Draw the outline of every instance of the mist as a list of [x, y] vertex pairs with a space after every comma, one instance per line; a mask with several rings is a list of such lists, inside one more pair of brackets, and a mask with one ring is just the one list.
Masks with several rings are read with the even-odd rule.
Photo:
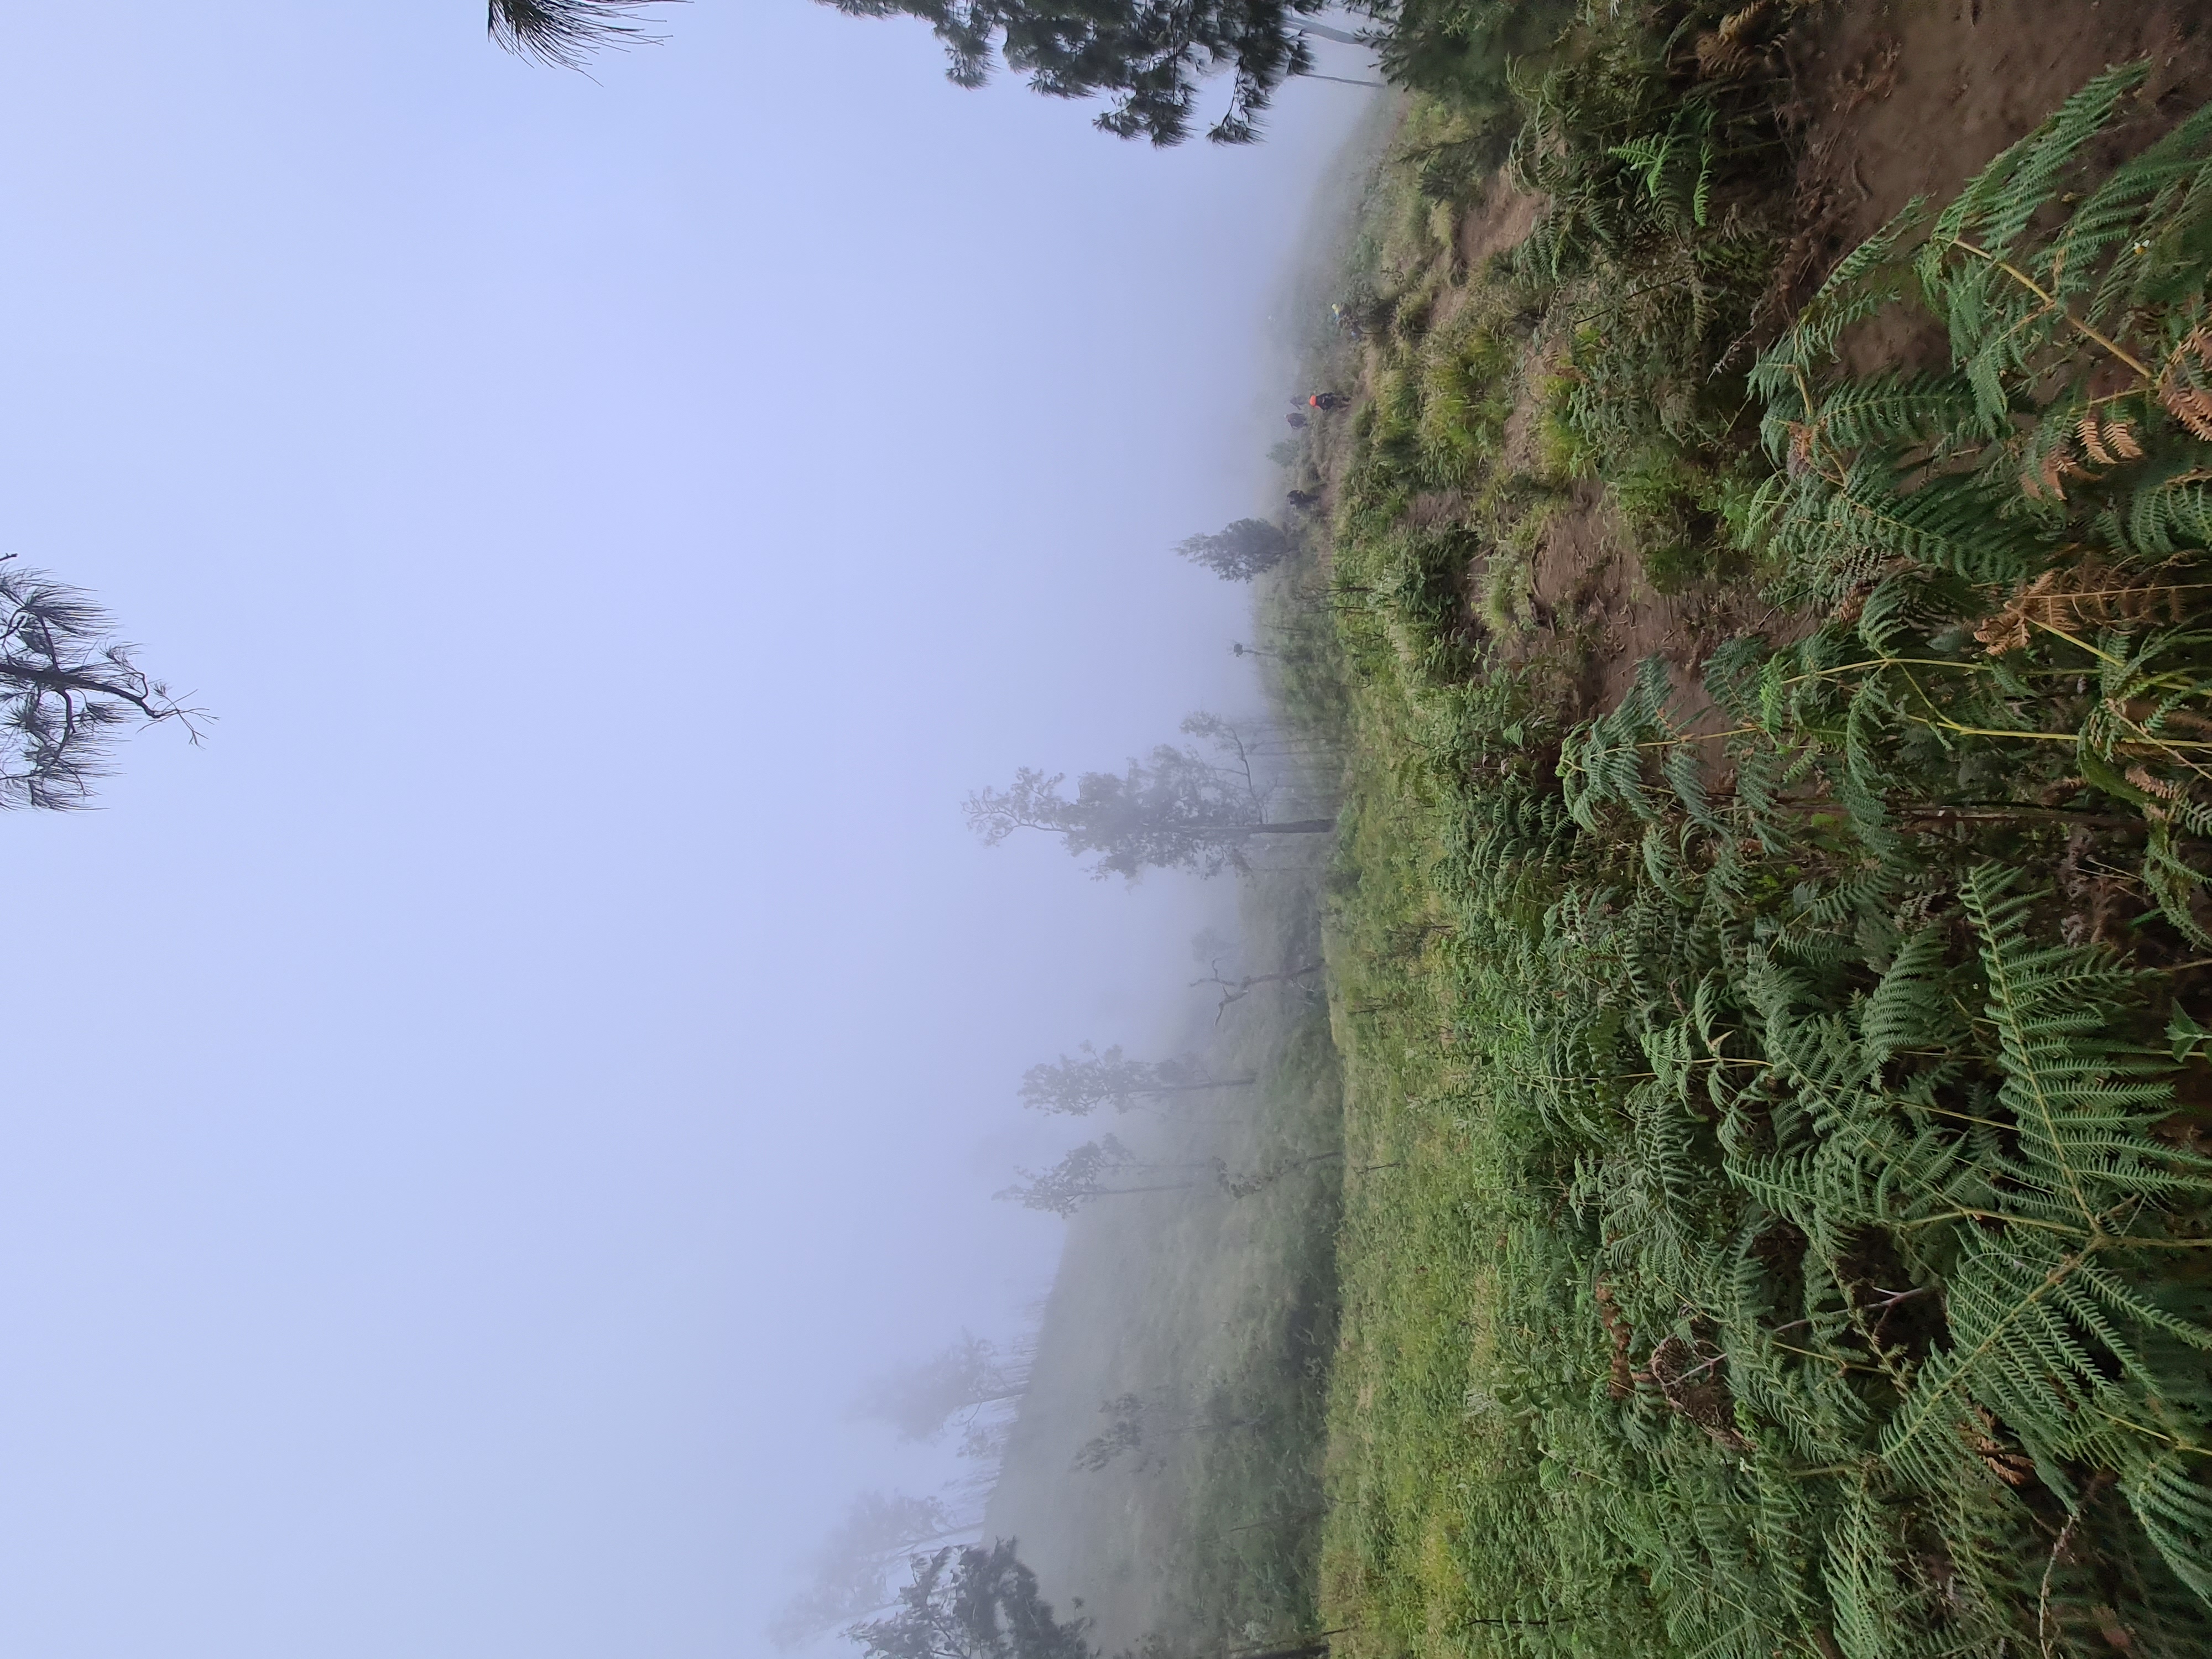
[[858, 1489], [957, 1479], [957, 1459], [849, 1419], [862, 1380], [969, 1330], [1009, 1334], [1051, 1285], [1063, 1224], [990, 1195], [1068, 1138], [1014, 1103], [1024, 1068], [1087, 1039], [1165, 1052], [1189, 1021], [1190, 939], [1226, 901], [1174, 877], [1092, 884], [1044, 836], [979, 848], [958, 803], [1018, 766], [1115, 767], [1195, 710], [1255, 705], [1245, 599], [1168, 550], [1260, 504], [1286, 370], [1276, 310], [1321, 178], [1373, 94], [1326, 82], [1289, 87], [1260, 147], [1158, 152], [1103, 139], [1080, 106], [946, 85], [927, 34], [799, 4], [672, 9], [664, 42], [560, 74], [489, 49], [473, 7], [421, 0], [346, 9], [267, 0], [195, 14], [131, 0], [90, 13], [20, 13], [6, 72], [5, 551], [95, 592], [156, 669], [214, 716], [200, 746], [160, 728], [132, 739], [89, 813], [18, 816], [16, 1043], [0, 1173], [0, 1300], [12, 1335], [0, 1402], [0, 1647], [46, 1656], [752, 1652], [811, 1547]]

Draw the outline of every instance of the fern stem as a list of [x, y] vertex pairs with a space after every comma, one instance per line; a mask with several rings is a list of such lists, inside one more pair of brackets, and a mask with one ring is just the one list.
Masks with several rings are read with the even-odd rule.
[[2136, 1423], [2097, 1407], [2100, 1414], [2112, 1422], [2164, 1443], [2179, 1451], [2203, 1457], [2212, 1458], [2212, 1449], [2180, 1439], [2171, 1434]]
[[2117, 666], [2124, 666], [2123, 659], [2098, 648], [2063, 629], [2032, 616], [2027, 616], [2024, 618], [2032, 625], [2048, 632], [2106, 663]]
[[1950, 246], [1986, 261], [2024, 286], [2078, 331], [2136, 372], [2147, 382], [2155, 378], [2150, 368], [2109, 337], [2075, 315], [2057, 300], [2014, 264], [1962, 239], [1954, 239]]
[[1934, 1215], [1898, 1221], [1890, 1224], [1901, 1230], [1962, 1219], [1986, 1220], [2040, 1229], [2083, 1241], [2086, 1249], [2100, 1237], [2109, 1237], [2063, 1224], [2038, 1219], [2007, 1212], [1962, 1207]]
[[1786, 1343], [1774, 1342], [1771, 1346], [1779, 1350], [1820, 1360], [1834, 1365], [1841, 1371], [1858, 1371], [1870, 1375], [1883, 1375], [1881, 1369], [1844, 1360], [1833, 1355], [1802, 1348]]
[[1948, 731], [1960, 735], [2016, 738], [2071, 744], [2078, 742], [2080, 734], [1969, 726], [1942, 717], [1930, 719], [1917, 716], [1906, 716], [1915, 723]]
[[1954, 659], [1933, 659], [1882, 656], [1830, 669], [1819, 670], [1784, 679], [1779, 684], [1787, 687], [1808, 681], [1832, 678], [1846, 673], [1891, 666], [1931, 666], [1984, 672], [1995, 672], [1990, 664]]

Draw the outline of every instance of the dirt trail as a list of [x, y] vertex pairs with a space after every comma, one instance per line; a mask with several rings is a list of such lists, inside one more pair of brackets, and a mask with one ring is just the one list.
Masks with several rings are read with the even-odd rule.
[[[1796, 233], [1784, 264], [1783, 298], [1792, 306], [1805, 300], [1838, 259], [1918, 196], [1945, 202], [1977, 171], [2106, 67], [2144, 58], [2152, 64], [2137, 119], [2114, 137], [2129, 151], [2212, 97], [2212, 8], [2201, 0], [1848, 0], [1793, 37], [1786, 57], [1794, 94], [1784, 112], [1803, 139], [1795, 198]], [[1857, 343], [1861, 369], [1923, 354], [1936, 337], [1903, 320]]]
[[[2107, 66], [2144, 58], [2152, 62], [2138, 116], [2110, 141], [2126, 153], [2212, 98], [2212, 4], [2204, 0], [1843, 0], [1791, 42], [1787, 61], [1795, 94], [1786, 114], [1802, 138], [1794, 195], [1794, 228], [1777, 295], [1790, 309], [1808, 297], [1836, 261], [1918, 196], [1947, 201], [1973, 173]], [[1755, 625], [1778, 639], [1810, 623], [1747, 613], [1747, 596], [1704, 584], [1669, 599], [1653, 592], [1596, 490], [1549, 530], [1536, 568], [1536, 596], [1556, 629], [1583, 630], [1591, 653], [1579, 699], [1586, 714], [1615, 705], [1647, 655], [1663, 655], [1690, 704], [1702, 701], [1698, 678], [1710, 653], [1733, 631]], [[1863, 327], [1850, 343], [1855, 371], [1946, 357], [1943, 332], [1932, 320], [1905, 312]]]

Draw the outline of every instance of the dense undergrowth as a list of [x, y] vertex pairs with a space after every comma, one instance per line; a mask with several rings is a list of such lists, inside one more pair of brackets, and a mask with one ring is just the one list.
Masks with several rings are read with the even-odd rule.
[[[1414, 102], [1346, 280], [1365, 334], [1332, 365], [1361, 395], [1301, 462], [1334, 507], [1304, 560], [1266, 594], [1285, 698], [1352, 757], [1331, 921], [1334, 1013], [1347, 1080], [1347, 1155], [1322, 1618], [1361, 1651], [1888, 1655], [2212, 1650], [2212, 112], [2154, 137], [2130, 101], [2139, 70], [2102, 76], [1946, 204], [1912, 208], [1784, 315], [1775, 156], [1787, 148], [1760, 71], [1789, 8], [1674, 6], [1658, 19], [1585, 11], [1513, 76], [1514, 136], [1495, 106], [1442, 90]], [[1571, 599], [1574, 550], [1602, 540], [1715, 631], [1696, 677], [1657, 660], [1607, 679], [1620, 620]], [[1925, 362], [1855, 372], [1870, 329], [1919, 312], [1948, 343]], [[1510, 220], [1512, 178], [1532, 196], [1526, 233], [1470, 268], [1464, 225]], [[1506, 155], [1504, 179], [1437, 157]]]

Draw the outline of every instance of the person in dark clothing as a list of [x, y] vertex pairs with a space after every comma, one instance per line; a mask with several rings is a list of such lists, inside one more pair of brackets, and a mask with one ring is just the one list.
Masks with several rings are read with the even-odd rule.
[[1301, 511], [1310, 511], [1320, 504], [1320, 496], [1317, 492], [1293, 489], [1288, 493], [1286, 499], [1290, 507]]
[[1311, 394], [1306, 401], [1310, 408], [1324, 411], [1332, 411], [1349, 406], [1350, 399], [1344, 394], [1330, 392]]

